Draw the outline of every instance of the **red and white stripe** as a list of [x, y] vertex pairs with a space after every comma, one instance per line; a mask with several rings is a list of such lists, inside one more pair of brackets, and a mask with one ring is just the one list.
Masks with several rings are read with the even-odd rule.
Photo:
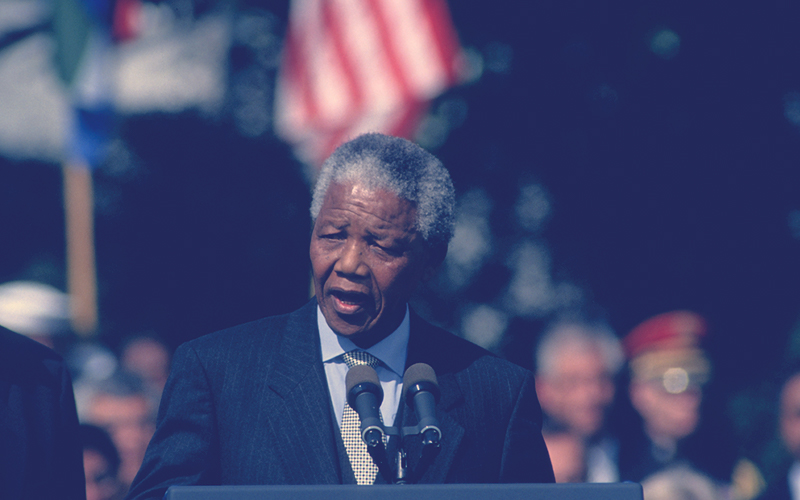
[[276, 89], [275, 129], [278, 135], [294, 146], [299, 158], [317, 167], [341, 143], [363, 132], [380, 132], [406, 137], [411, 136], [429, 101], [459, 80], [460, 49], [445, 0], [292, 0], [284, 57]]
[[122, 42], [131, 40], [135, 38], [140, 34], [142, 21], [141, 16], [142, 7], [141, 0], [116, 0], [113, 12], [112, 28], [112, 34], [115, 40]]

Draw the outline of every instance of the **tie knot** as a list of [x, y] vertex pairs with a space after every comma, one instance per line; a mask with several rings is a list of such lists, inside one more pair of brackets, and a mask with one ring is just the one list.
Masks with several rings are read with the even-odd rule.
[[358, 365], [367, 365], [374, 368], [379, 364], [379, 360], [368, 352], [362, 351], [351, 351], [343, 354], [343, 358], [348, 368], [352, 368]]

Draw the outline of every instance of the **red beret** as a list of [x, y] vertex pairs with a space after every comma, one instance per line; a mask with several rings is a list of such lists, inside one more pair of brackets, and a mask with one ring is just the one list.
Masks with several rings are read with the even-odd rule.
[[667, 349], [671, 350], [698, 347], [700, 338], [706, 334], [707, 328], [706, 321], [698, 314], [688, 311], [674, 311], [657, 315], [644, 321], [634, 328], [623, 340], [623, 344], [627, 357], [631, 359], [643, 353], [650, 351]]

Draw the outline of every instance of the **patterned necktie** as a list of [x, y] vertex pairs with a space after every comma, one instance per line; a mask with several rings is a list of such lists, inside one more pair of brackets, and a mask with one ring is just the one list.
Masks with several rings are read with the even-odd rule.
[[[345, 447], [358, 485], [366, 485], [373, 484], [378, 472], [378, 467], [369, 454], [366, 443], [362, 440], [360, 430], [360, 419], [356, 411], [345, 401], [341, 432]], [[379, 360], [367, 352], [359, 351], [351, 351], [342, 355], [348, 369], [358, 365], [367, 365], [374, 368], [379, 364]]]

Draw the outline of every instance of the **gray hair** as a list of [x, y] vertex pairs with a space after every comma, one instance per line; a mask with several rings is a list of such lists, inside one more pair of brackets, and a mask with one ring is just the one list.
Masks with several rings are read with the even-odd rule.
[[624, 355], [619, 339], [608, 326], [602, 323], [591, 323], [578, 320], [561, 320], [550, 325], [542, 335], [538, 343], [535, 354], [536, 370], [537, 375], [549, 376], [555, 373], [557, 353], [563, 349], [571, 348], [586, 351], [599, 351], [603, 358], [606, 367], [609, 373], [616, 374], [624, 364]]
[[372, 189], [385, 189], [415, 204], [417, 217], [416, 229], [430, 246], [447, 245], [453, 234], [454, 228], [455, 192], [449, 173], [437, 158], [419, 146], [405, 139], [374, 133], [362, 135], [338, 147], [323, 164], [314, 191], [310, 210], [313, 221], [318, 217], [327, 191], [331, 183], [355, 182]]

